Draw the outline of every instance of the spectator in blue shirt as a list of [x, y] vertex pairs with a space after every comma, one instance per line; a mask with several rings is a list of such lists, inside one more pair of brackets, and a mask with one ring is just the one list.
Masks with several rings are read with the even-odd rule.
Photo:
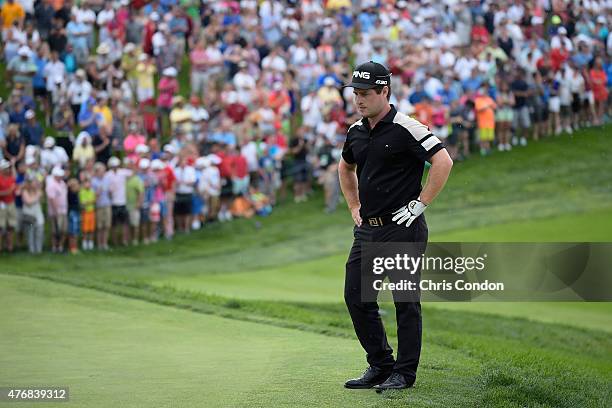
[[479, 74], [477, 68], [474, 68], [470, 77], [463, 81], [462, 85], [466, 93], [467, 92], [475, 92], [481, 87], [482, 83], [482, 78]]
[[412, 105], [416, 105], [424, 100], [428, 97], [427, 93], [424, 91], [423, 86], [422, 84], [417, 84], [415, 90], [409, 97], [409, 101]]
[[93, 109], [96, 103], [95, 99], [91, 97], [81, 105], [80, 111], [78, 117], [79, 126], [80, 126], [82, 130], [88, 133], [93, 137], [99, 135], [99, 124], [102, 120], [101, 114], [95, 113]]
[[25, 145], [42, 146], [43, 134], [44, 132], [42, 126], [37, 122], [34, 110], [26, 110], [25, 116], [26, 122], [22, 125], [21, 129], [21, 133], [25, 140]]

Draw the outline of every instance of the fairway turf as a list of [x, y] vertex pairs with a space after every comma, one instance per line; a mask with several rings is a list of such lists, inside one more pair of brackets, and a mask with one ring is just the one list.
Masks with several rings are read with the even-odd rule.
[[[65, 406], [186, 407], [286, 406], [545, 407], [604, 407], [612, 398], [612, 303], [429, 303], [424, 305], [424, 346], [416, 389], [379, 396], [371, 391], [349, 391], [341, 388], [345, 379], [359, 375], [367, 365], [342, 300], [345, 260], [351, 240], [349, 215], [342, 206], [334, 215], [324, 215], [319, 195], [308, 203], [280, 205], [271, 217], [208, 226], [202, 231], [150, 246], [68, 256], [46, 253], [37, 257], [21, 254], [0, 257], [0, 385], [70, 385], [73, 402]], [[512, 152], [457, 165], [445, 191], [427, 213], [431, 241], [512, 241], [517, 242], [612, 241], [612, 163], [605, 152], [611, 150], [606, 130], [590, 129], [574, 136], [549, 139]], [[396, 343], [392, 305], [384, 304], [383, 315], [392, 344]]]
[[[3, 311], [3, 334], [0, 340], [0, 384], [22, 386], [38, 384], [70, 385], [70, 401], [66, 406], [87, 407], [153, 406], [208, 407], [281, 406], [347, 406], [357, 400], [373, 405], [381, 400], [372, 392], [348, 392], [341, 387], [347, 373], [358, 374], [363, 368], [360, 351], [354, 341], [188, 312], [92, 291], [23, 277], [0, 276], [0, 306]], [[423, 386], [417, 400], [442, 404], [449, 399], [437, 391], [445, 387], [450, 394], [460, 387], [476, 387], [477, 363], [456, 351], [433, 345], [428, 351], [434, 354], [429, 359], [447, 371], [431, 370], [431, 383]], [[452, 369], [469, 370], [472, 374], [457, 382], [450, 373]], [[465, 402], [476, 401], [475, 395], [467, 396]], [[33, 404], [34, 407], [54, 406], [58, 404]]]
[[[471, 316], [442, 329], [437, 321], [442, 315], [432, 318], [426, 336], [420, 380], [414, 389], [381, 397], [370, 391], [344, 390], [341, 386], [348, 373], [357, 374], [363, 367], [361, 352], [355, 340], [325, 336], [195, 313], [73, 287], [22, 277], [0, 276], [0, 305], [3, 311], [3, 335], [0, 339], [1, 384], [23, 385], [70, 385], [71, 402], [65, 405], [82, 407], [137, 406], [224, 407], [247, 406], [406, 406], [479, 406], [511, 401], [521, 404], [545, 406], [598, 406], [610, 396], [603, 378], [609, 380], [608, 366], [598, 360], [610, 357], [609, 340], [603, 335], [509, 320], [505, 322], [484, 319], [481, 329], [471, 329], [461, 335], [456, 326], [471, 321]], [[566, 339], [588, 345], [590, 349], [576, 355], [572, 347], [553, 339], [557, 333], [564, 333]], [[547, 331], [554, 336], [552, 341], [541, 335]], [[572, 378], [565, 372], [572, 366]], [[594, 380], [589, 372], [602, 379]], [[548, 378], [540, 382], [543, 372]]]

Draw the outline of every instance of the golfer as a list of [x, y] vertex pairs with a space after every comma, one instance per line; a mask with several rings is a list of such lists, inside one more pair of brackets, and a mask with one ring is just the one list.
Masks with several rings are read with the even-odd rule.
[[[346, 264], [345, 299], [357, 336], [366, 353], [369, 366], [361, 377], [346, 381], [345, 388], [374, 388], [378, 390], [408, 388], [414, 384], [420, 355], [422, 334], [421, 307], [419, 302], [395, 302], [397, 324], [398, 349], [396, 359], [388, 342], [376, 301], [364, 302], [361, 295], [361, 244], [369, 242], [427, 242], [428, 230], [423, 213], [445, 185], [453, 163], [442, 143], [425, 125], [399, 112], [389, 103], [391, 74], [383, 65], [370, 61], [355, 67], [349, 87], [354, 88], [354, 103], [362, 118], [349, 127], [338, 170], [341, 186], [354, 222], [354, 242]], [[420, 185], [426, 161], [431, 164], [427, 181], [423, 189]]]

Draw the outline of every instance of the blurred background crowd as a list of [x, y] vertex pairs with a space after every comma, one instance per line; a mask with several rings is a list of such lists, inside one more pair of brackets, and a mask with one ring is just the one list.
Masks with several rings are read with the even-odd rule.
[[295, 202], [306, 201], [317, 184], [323, 185], [326, 212], [334, 211], [340, 199], [337, 166], [347, 127], [356, 120], [351, 88], [343, 88], [356, 64], [371, 60], [387, 65], [392, 73], [392, 104], [429, 126], [446, 145], [455, 161], [521, 147], [545, 137], [569, 136], [582, 127], [602, 125], [611, 118], [610, 88], [612, 84], [611, 0], [551, 1], [426, 0], [228, 1], [184, 0], [0, 0], [0, 24], [2, 31], [0, 102], [0, 249], [13, 250], [18, 243], [36, 254], [47, 248], [55, 252], [106, 249], [111, 245], [145, 244], [235, 217], [267, 216], [291, 188]]

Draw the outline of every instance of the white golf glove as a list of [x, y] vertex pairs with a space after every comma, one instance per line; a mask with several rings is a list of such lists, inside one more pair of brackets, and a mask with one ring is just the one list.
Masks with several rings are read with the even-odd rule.
[[408, 205], [402, 207], [394, 212], [393, 213], [392, 221], [396, 222], [399, 226], [406, 222], [406, 227], [409, 227], [414, 220], [420, 215], [424, 212], [427, 207], [424, 203], [420, 201], [420, 196], [418, 199], [410, 201]]

